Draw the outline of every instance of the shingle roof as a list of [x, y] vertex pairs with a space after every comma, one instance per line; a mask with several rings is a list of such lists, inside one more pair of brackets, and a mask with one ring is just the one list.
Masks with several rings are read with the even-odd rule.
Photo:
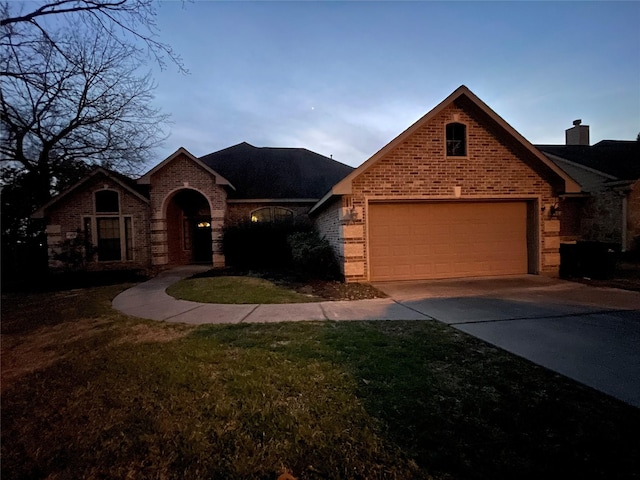
[[604, 140], [592, 146], [576, 145], [535, 145], [539, 150], [548, 153], [613, 176], [621, 180], [634, 180], [640, 178], [640, 141], [632, 141]]
[[245, 142], [201, 157], [201, 161], [226, 178], [232, 183], [236, 190], [229, 193], [229, 198], [240, 199], [294, 199], [319, 199], [335, 184], [351, 172], [353, 168], [324, 156], [302, 148], [282, 148], [256, 147]]

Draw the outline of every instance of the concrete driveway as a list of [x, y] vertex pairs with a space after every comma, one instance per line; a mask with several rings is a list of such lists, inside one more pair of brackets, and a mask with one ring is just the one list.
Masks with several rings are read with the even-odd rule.
[[538, 276], [520, 276], [482, 279], [376, 283], [376, 287], [389, 295], [397, 302], [415, 311], [444, 323], [633, 405], [640, 408], [640, 293], [616, 289], [600, 288]]

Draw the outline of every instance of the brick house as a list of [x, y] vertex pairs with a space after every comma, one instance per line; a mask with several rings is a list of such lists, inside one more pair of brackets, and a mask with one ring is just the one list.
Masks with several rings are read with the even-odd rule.
[[[92, 268], [131, 266], [166, 266], [200, 261], [223, 267], [224, 263], [219, 240], [223, 226], [242, 221], [311, 221], [330, 242], [339, 259], [346, 281], [376, 281], [526, 274], [558, 275], [560, 263], [560, 244], [571, 217], [559, 214], [561, 203], [570, 198], [584, 198], [583, 186], [565, 169], [526, 140], [463, 85], [356, 169], [304, 149], [257, 148], [244, 143], [198, 158], [182, 148], [135, 181], [100, 168], [33, 214], [47, 219], [50, 252], [55, 252], [64, 240], [83, 230], [99, 249]], [[638, 200], [636, 196], [627, 201], [627, 207]]]
[[259, 148], [243, 143], [198, 159], [182, 147], [138, 179], [134, 180], [102, 168], [96, 168], [92, 173], [36, 211], [33, 218], [45, 218], [50, 265], [55, 267], [61, 263], [56, 259], [66, 241], [71, 241], [81, 235], [97, 248], [86, 266], [92, 269], [107, 269], [161, 267], [198, 262], [209, 263], [218, 268], [225, 265], [220, 239], [224, 226], [242, 221], [266, 222], [271, 221], [308, 221], [307, 212], [330, 187], [353, 169], [331, 159], [305, 149], [293, 148]]
[[319, 230], [329, 238], [343, 266], [346, 281], [378, 281], [544, 273], [557, 276], [560, 263], [560, 220], [553, 209], [561, 195], [581, 193], [580, 185], [528, 142], [466, 87], [461, 86], [442, 102], [339, 182], [312, 208], [311, 213]]
[[623, 252], [631, 250], [640, 250], [640, 141], [604, 140], [594, 145], [589, 144], [589, 126], [581, 124], [581, 120], [576, 120], [573, 127], [566, 130], [566, 145], [541, 145], [537, 146], [547, 157], [578, 182], [582, 189], [580, 195], [563, 195], [559, 206], [562, 223], [561, 237], [563, 242], [570, 243], [580, 240], [607, 244]]

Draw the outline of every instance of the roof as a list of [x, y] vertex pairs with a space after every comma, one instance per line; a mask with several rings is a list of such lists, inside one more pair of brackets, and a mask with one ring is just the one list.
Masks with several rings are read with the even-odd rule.
[[201, 157], [201, 161], [230, 180], [237, 190], [229, 194], [229, 199], [319, 199], [334, 185], [351, 172], [354, 168], [304, 148], [284, 148], [256, 147], [245, 142]]
[[512, 138], [544, 169], [563, 181], [566, 193], [577, 193], [581, 191], [580, 185], [538, 150], [512, 127], [466, 87], [462, 85], [435, 107], [394, 139], [333, 187], [311, 210], [311, 213], [318, 209], [334, 195], [351, 194], [351, 182], [357, 177], [371, 167], [418, 130], [454, 102], [464, 102], [465, 108], [471, 108], [489, 121], [500, 130]]
[[604, 140], [592, 146], [582, 145], [537, 145], [538, 149], [548, 154], [554, 155], [621, 180], [636, 180], [640, 178], [640, 141]]
[[136, 181], [120, 173], [101, 167], [97, 167], [75, 184], [53, 198], [47, 203], [34, 212], [31, 216], [33, 218], [43, 218], [47, 209], [60, 201], [92, 179], [97, 175], [104, 175], [123, 187], [124, 189], [129, 191], [135, 196], [145, 203], [149, 203], [149, 192], [147, 186], [142, 185], [138, 185]]
[[212, 169], [207, 165], [202, 162], [183, 147], [180, 147], [172, 154], [138, 179], [137, 182], [142, 185], [150, 185], [152, 175], [157, 172], [180, 155], [184, 155], [193, 162], [213, 176], [216, 184], [230, 187], [231, 189], [235, 188], [225, 177]]

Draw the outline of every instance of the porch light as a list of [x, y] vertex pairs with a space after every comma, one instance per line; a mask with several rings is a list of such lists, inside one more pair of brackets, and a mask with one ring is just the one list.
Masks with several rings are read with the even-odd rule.
[[206, 222], [201, 222], [197, 224], [197, 227], [200, 228], [209, 228], [210, 226], [210, 222], [208, 222], [204, 221]]
[[255, 215], [251, 215], [251, 222], [256, 223], [258, 222], [258, 217]]

